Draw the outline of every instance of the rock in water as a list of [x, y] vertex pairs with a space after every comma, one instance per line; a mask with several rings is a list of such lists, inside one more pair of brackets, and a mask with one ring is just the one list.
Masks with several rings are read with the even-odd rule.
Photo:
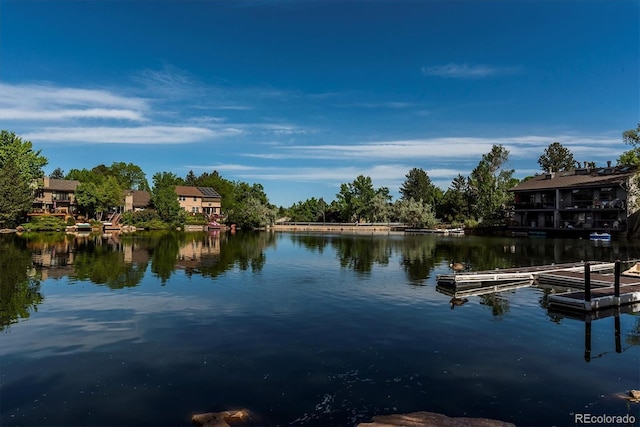
[[401, 426], [406, 427], [515, 427], [515, 424], [501, 421], [484, 418], [450, 417], [443, 414], [430, 412], [421, 411], [405, 414], [379, 415], [373, 417], [371, 423], [360, 423], [357, 427], [397, 427]]
[[243, 423], [251, 420], [252, 416], [251, 412], [245, 409], [234, 411], [227, 411], [196, 414], [192, 416], [192, 423], [197, 426], [208, 427], [230, 427], [231, 424], [239, 422]]

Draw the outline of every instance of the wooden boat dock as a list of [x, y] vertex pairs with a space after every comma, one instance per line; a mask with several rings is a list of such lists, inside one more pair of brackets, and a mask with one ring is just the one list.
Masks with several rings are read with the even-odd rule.
[[[583, 272], [585, 268], [585, 262], [557, 264], [516, 268], [490, 270], [474, 272], [463, 272], [439, 275], [437, 277], [437, 285], [460, 287], [458, 286], [472, 285], [477, 287], [480, 283], [487, 282], [491, 283], [506, 282], [531, 281], [537, 281], [540, 274], [564, 271], [565, 272]], [[589, 262], [590, 272], [613, 271], [615, 263], [593, 261]]]
[[[598, 274], [592, 275], [585, 264], [584, 275], [573, 272], [553, 272], [539, 278], [550, 283], [561, 283], [569, 287], [575, 284], [581, 284], [585, 287], [583, 291], [576, 291], [550, 295], [548, 299], [550, 309], [555, 307], [565, 310], [575, 310], [583, 312], [588, 312], [606, 308], [617, 307], [634, 304], [640, 301], [640, 276], [635, 273], [635, 268], [627, 271], [632, 276], [624, 276], [621, 271], [621, 262], [617, 261], [614, 266], [614, 275], [608, 275]], [[592, 290], [592, 282], [600, 287]]]
[[590, 291], [590, 298], [585, 291], [578, 291], [549, 295], [548, 299], [550, 308], [559, 309], [575, 310], [583, 312], [587, 312], [601, 309], [633, 304], [640, 302], [640, 282], [636, 278], [636, 283], [632, 284], [620, 285], [619, 294], [617, 297], [614, 286], [594, 289]]
[[[609, 308], [615, 308], [640, 303], [640, 264], [636, 263], [634, 268], [627, 270], [627, 276], [621, 272], [622, 261], [610, 262], [592, 261], [506, 269], [438, 275], [436, 289], [440, 292], [456, 298], [510, 290], [534, 285], [551, 286], [561, 286], [567, 288], [579, 288], [583, 290], [551, 294], [548, 298], [550, 310], [562, 310], [588, 312]], [[601, 274], [608, 271], [614, 274]]]

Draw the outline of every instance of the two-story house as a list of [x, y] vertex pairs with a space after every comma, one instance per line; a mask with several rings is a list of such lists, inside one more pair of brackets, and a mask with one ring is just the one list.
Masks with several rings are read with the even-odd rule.
[[547, 231], [577, 236], [590, 232], [627, 232], [629, 228], [629, 218], [635, 211], [635, 184], [633, 178], [639, 170], [634, 166], [613, 166], [609, 163], [605, 168], [581, 168], [564, 172], [551, 172], [535, 176], [519, 184], [510, 190], [514, 193], [515, 202], [513, 220], [509, 227], [515, 231]]
[[176, 186], [175, 189], [179, 202], [181, 208], [187, 212], [193, 214], [205, 214], [211, 216], [219, 215], [221, 212], [221, 197], [213, 188], [207, 187]]
[[68, 215], [75, 215], [77, 210], [77, 205], [75, 197], [75, 192], [80, 182], [75, 180], [54, 179], [44, 176], [42, 185], [34, 190], [33, 214], [50, 214], [63, 216]]

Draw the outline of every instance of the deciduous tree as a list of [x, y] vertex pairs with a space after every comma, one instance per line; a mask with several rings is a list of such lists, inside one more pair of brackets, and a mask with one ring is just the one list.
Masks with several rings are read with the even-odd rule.
[[367, 176], [360, 175], [351, 183], [341, 183], [340, 192], [336, 195], [342, 216], [344, 221], [356, 221], [371, 219], [372, 209], [372, 202], [376, 192], [373, 186], [371, 178]]
[[508, 161], [509, 151], [501, 145], [493, 145], [492, 150], [488, 153], [483, 155], [481, 160], [478, 165], [471, 173], [469, 179], [469, 187], [471, 195], [475, 203], [472, 206], [472, 213], [479, 220], [487, 220], [499, 213], [500, 209], [505, 206], [511, 204], [513, 196], [507, 191], [518, 182], [512, 178], [514, 170], [503, 168]]
[[152, 203], [161, 219], [166, 222], [173, 223], [182, 223], [181, 210], [177, 194], [174, 186], [182, 184], [182, 180], [177, 176], [170, 172], [159, 172], [153, 175]]
[[9, 161], [13, 162], [17, 171], [22, 179], [28, 183], [30, 183], [36, 179], [43, 176], [42, 168], [48, 164], [47, 158], [41, 155], [41, 150], [34, 151], [31, 141], [23, 140], [13, 132], [5, 130], [0, 130], [0, 169], [4, 168]]
[[410, 227], [415, 228], [433, 227], [437, 222], [436, 218], [430, 205], [426, 204], [422, 200], [404, 199], [404, 198], [396, 202], [395, 206], [396, 214], [399, 220]]
[[619, 165], [640, 165], [640, 122], [636, 129], [631, 129], [624, 132], [622, 136], [623, 142], [628, 145], [632, 147], [630, 150], [626, 151], [619, 157], [618, 162]]
[[132, 163], [114, 162], [107, 170], [107, 174], [116, 178], [121, 188], [126, 190], [130, 189], [135, 190], [140, 190], [149, 191], [149, 186], [145, 174], [139, 166]]
[[95, 217], [100, 218], [111, 209], [123, 205], [123, 194], [122, 189], [114, 176], [108, 176], [99, 183], [85, 182], [80, 184], [77, 188], [75, 194], [79, 209], [88, 217]]
[[7, 160], [0, 170], [0, 228], [7, 227], [14, 227], [20, 224], [32, 207], [33, 197], [33, 193], [29, 181], [25, 181], [21, 175], [15, 161]]

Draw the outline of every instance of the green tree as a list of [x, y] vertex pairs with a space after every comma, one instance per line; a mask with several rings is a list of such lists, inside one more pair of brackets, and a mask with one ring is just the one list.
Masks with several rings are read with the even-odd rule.
[[3, 169], [9, 161], [14, 162], [21, 179], [28, 183], [30, 183], [39, 178], [43, 177], [43, 173], [42, 168], [48, 164], [48, 160], [40, 154], [42, 150], [34, 151], [30, 141], [24, 141], [13, 132], [5, 130], [0, 130], [0, 169]]
[[423, 169], [413, 168], [408, 173], [404, 182], [400, 188], [400, 192], [403, 199], [408, 200], [412, 198], [416, 201], [421, 199], [425, 203], [433, 207], [435, 207], [441, 193], [437, 187], [432, 182], [427, 173]]
[[34, 185], [37, 179], [43, 176], [42, 168], [48, 163], [47, 159], [40, 155], [40, 150], [34, 152], [31, 141], [24, 141], [13, 132], [2, 130], [0, 134], [0, 198], [0, 222], [10, 226], [19, 224], [31, 207], [32, 200], [32, 193], [30, 185]]
[[357, 221], [366, 220], [372, 217], [372, 201], [376, 194], [371, 178], [367, 176], [360, 175], [351, 183], [345, 183], [341, 184], [340, 191], [336, 196], [338, 204], [340, 208], [341, 215], [344, 221]]
[[545, 149], [543, 154], [539, 157], [538, 162], [544, 172], [545, 171], [556, 172], [567, 171], [575, 168], [576, 162], [571, 151], [558, 142], [554, 142]]
[[396, 202], [395, 207], [396, 214], [400, 222], [404, 223], [411, 228], [429, 228], [434, 226], [437, 222], [436, 218], [430, 205], [426, 204], [421, 200], [415, 200], [412, 198], [408, 199], [402, 199]]
[[448, 223], [462, 223], [470, 218], [471, 197], [467, 179], [460, 174], [455, 178], [453, 179], [451, 184], [445, 193], [442, 202], [439, 206], [438, 216]]
[[250, 185], [245, 182], [236, 182], [231, 197], [231, 201], [225, 209], [227, 213], [229, 223], [234, 223], [243, 228], [255, 228], [268, 226], [274, 223], [277, 215], [277, 209], [269, 203], [268, 198], [261, 184], [256, 184]]
[[31, 209], [33, 200], [33, 193], [28, 181], [26, 181], [21, 177], [19, 169], [14, 161], [8, 160], [0, 170], [0, 228], [5, 227], [14, 227], [21, 223]]
[[618, 162], [619, 165], [631, 165], [640, 166], [640, 122], [636, 129], [631, 129], [624, 132], [622, 136], [623, 142], [628, 145], [632, 147], [631, 149], [626, 151], [619, 157]]
[[49, 178], [54, 179], [64, 179], [65, 177], [64, 171], [59, 167], [55, 168], [49, 176]]
[[149, 186], [145, 174], [140, 167], [132, 163], [114, 162], [106, 171], [106, 175], [115, 177], [120, 187], [124, 190], [138, 190], [149, 191]]
[[189, 170], [189, 171], [184, 180], [186, 186], [201, 186], [197, 184], [198, 179], [193, 172], [193, 170]]
[[76, 190], [75, 194], [79, 209], [88, 217], [93, 217], [100, 218], [111, 209], [123, 205], [123, 191], [115, 177], [111, 176], [107, 176], [100, 183], [88, 182], [81, 183]]
[[393, 214], [391, 202], [392, 198], [389, 191], [388, 187], [380, 187], [376, 192], [376, 193], [371, 201], [371, 205], [370, 218], [373, 222], [389, 222]]
[[152, 203], [161, 219], [166, 222], [173, 223], [179, 223], [183, 222], [183, 216], [175, 189], [175, 185], [182, 185], [182, 180], [174, 174], [170, 172], [159, 172], [153, 175]]
[[472, 207], [472, 213], [479, 220], [489, 220], [496, 217], [500, 212], [502, 208], [512, 204], [513, 195], [507, 191], [518, 181], [512, 178], [514, 171], [513, 169], [505, 169], [504, 166], [508, 161], [509, 151], [501, 145], [493, 145], [491, 151], [483, 156], [477, 167], [472, 171], [469, 180], [469, 189], [475, 203]]
[[291, 221], [306, 222], [322, 221], [322, 214], [320, 204], [318, 200], [313, 198], [293, 204], [288, 210], [286, 215], [290, 217]]
[[66, 175], [65, 179], [72, 180], [76, 180], [82, 183], [90, 183], [99, 184], [104, 181], [104, 175], [97, 173], [95, 173], [91, 170], [85, 168], [81, 169], [71, 169]]

